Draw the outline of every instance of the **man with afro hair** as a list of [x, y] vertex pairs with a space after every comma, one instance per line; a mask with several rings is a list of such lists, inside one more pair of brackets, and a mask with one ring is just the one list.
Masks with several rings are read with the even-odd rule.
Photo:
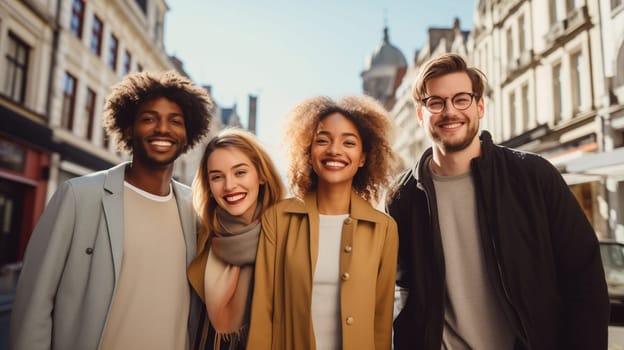
[[195, 216], [191, 206], [191, 188], [172, 180], [174, 161], [197, 143], [207, 134], [212, 116], [212, 102], [206, 91], [175, 72], [165, 72], [143, 72], [130, 74], [114, 87], [106, 103], [103, 119], [106, 130], [115, 141], [118, 149], [130, 152], [133, 159], [113, 168], [69, 180], [59, 187], [36, 226], [26, 251], [11, 318], [10, 333], [10, 348], [15, 350], [58, 349], [186, 349], [196, 321], [194, 302], [186, 278], [186, 269], [196, 252]]

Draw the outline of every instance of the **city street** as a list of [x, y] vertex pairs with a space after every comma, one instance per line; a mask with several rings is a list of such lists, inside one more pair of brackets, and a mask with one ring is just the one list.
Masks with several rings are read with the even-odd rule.
[[[483, 348], [477, 341], [511, 343], [508, 329], [533, 321], [523, 331], [533, 348], [575, 338], [589, 338], [587, 347], [602, 350], [604, 329], [595, 333], [591, 325], [605, 326], [606, 306], [593, 235], [597, 236], [612, 310], [607, 349], [624, 350], [624, 0], [482, 0], [421, 2], [417, 1], [219, 2], [183, 0], [67, 0], [45, 1], [0, 0], [0, 350], [7, 350], [11, 311], [18, 341], [33, 340], [30, 324], [48, 324], [42, 335], [69, 344], [79, 337], [58, 330], [89, 328], [87, 341], [96, 344], [115, 337], [114, 330], [91, 329], [90, 325], [137, 325], [137, 334], [145, 327], [124, 314], [127, 299], [139, 321], [144, 315], [138, 301], [168, 307], [178, 319], [185, 302], [186, 272], [181, 259], [148, 259], [163, 256], [151, 248], [201, 262], [200, 280], [189, 282], [202, 297], [233, 289], [230, 283], [210, 284], [212, 269], [203, 259], [210, 255], [232, 262], [211, 249], [212, 237], [203, 247], [206, 253], [195, 256], [192, 215], [182, 215], [187, 203], [170, 179], [191, 186], [197, 175], [225, 172], [224, 168], [209, 170], [205, 146], [225, 128], [241, 128], [256, 136], [286, 183], [294, 183], [306, 171], [306, 191], [319, 193], [319, 172], [342, 174], [348, 170], [369, 174], [351, 167], [354, 148], [367, 167], [375, 163], [374, 151], [392, 149], [397, 159], [396, 171], [378, 171], [361, 197], [396, 181], [403, 170], [415, 167], [428, 179], [453, 173], [436, 169], [439, 164], [484, 164], [457, 172], [470, 176], [461, 192], [420, 185], [419, 175], [405, 182], [406, 195], [394, 195], [402, 267], [413, 268], [417, 301], [407, 304], [421, 320], [406, 322], [407, 335], [423, 342], [444, 323], [466, 347]], [[325, 141], [315, 139], [326, 131], [328, 114], [317, 114], [314, 127], [285, 128], [284, 121], [304, 99], [323, 95], [331, 99], [364, 95], [373, 98], [392, 126], [388, 142], [375, 142], [386, 128], [364, 132], [356, 123], [365, 119], [340, 108], [318, 109], [338, 114], [350, 131], [331, 135], [358, 134], [362, 142], [338, 155], [331, 149], [315, 163], [310, 150]], [[255, 159], [243, 151], [257, 169], [251, 186], [240, 181], [242, 190], [193, 187], [194, 198], [205, 197], [198, 214], [202, 235], [211, 237], [223, 218], [207, 210], [245, 205], [244, 213], [223, 211], [252, 225], [268, 204], [270, 182]], [[118, 290], [119, 276], [134, 276], [128, 265], [140, 267], [155, 261], [176, 271], [177, 284], [162, 276], [163, 269], [150, 281], [178, 288], [168, 304], [147, 299], [157, 287]], [[175, 100], [164, 86], [137, 99], [121, 83], [171, 70], [193, 86], [196, 103]], [[163, 196], [181, 210], [160, 216], [122, 199], [135, 195], [134, 187]], [[452, 52], [468, 64], [439, 74], [460, 77], [461, 85], [428, 71], [430, 59]], [[362, 255], [362, 239], [341, 247], [315, 242], [316, 233], [310, 233], [308, 244], [347, 258], [365, 256], [373, 268], [373, 256]], [[310, 147], [290, 153], [320, 167], [289, 165], [284, 130], [310, 130], [297, 139]], [[341, 261], [332, 290], [350, 291], [365, 273], [349, 271]], [[115, 192], [106, 183], [86, 183], [102, 175], [84, 177], [126, 162], [131, 165], [118, 171]], [[591, 294], [594, 309], [581, 305], [565, 321], [576, 321], [573, 335], [563, 340], [560, 315], [575, 308]], [[69, 298], [78, 295], [76, 303], [54, 303], [54, 325], [46, 312], [29, 319], [27, 309]], [[23, 287], [39, 292], [29, 299], [21, 290], [14, 310], [16, 283], [31, 239]], [[245, 312], [238, 322], [230, 321], [223, 334], [234, 343], [247, 328]], [[373, 324], [358, 310], [344, 319], [351, 329]], [[171, 245], [166, 232], [183, 232], [187, 250]], [[153, 245], [136, 244], [150, 256], [127, 252], [136, 236]], [[339, 321], [325, 333], [332, 342], [343, 339]], [[344, 297], [319, 308], [342, 311]], [[378, 306], [358, 301], [357, 305], [375, 317]], [[407, 297], [396, 292], [394, 316]], [[189, 136], [209, 124], [204, 140]], [[209, 306], [204, 328], [216, 321]], [[511, 310], [519, 320], [498, 322]], [[483, 146], [469, 140], [483, 130]], [[432, 163], [419, 160], [434, 147]], [[480, 336], [481, 330], [494, 330], [495, 337]], [[512, 153], [492, 153], [500, 144]], [[351, 211], [350, 196], [329, 204], [348, 203]], [[233, 309], [249, 307], [240, 298]], [[253, 256], [240, 263], [253, 268]], [[486, 314], [494, 316], [483, 322], [473, 321]], [[244, 239], [249, 249], [259, 239]], [[214, 304], [230, 306], [223, 296]], [[46, 209], [38, 233], [32, 233]], [[517, 158], [519, 162], [508, 166], [506, 158]], [[444, 201], [442, 192], [458, 196]], [[443, 319], [452, 311], [461, 317]], [[384, 285], [391, 288], [393, 271]], [[376, 208], [386, 210], [383, 197]], [[161, 234], [140, 237], [142, 231]]]

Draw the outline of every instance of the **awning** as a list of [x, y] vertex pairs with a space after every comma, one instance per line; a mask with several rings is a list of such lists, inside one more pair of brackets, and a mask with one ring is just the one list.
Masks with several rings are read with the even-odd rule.
[[566, 173], [607, 176], [624, 178], [624, 146], [610, 151], [596, 153], [577, 158], [566, 163], [565, 168]]

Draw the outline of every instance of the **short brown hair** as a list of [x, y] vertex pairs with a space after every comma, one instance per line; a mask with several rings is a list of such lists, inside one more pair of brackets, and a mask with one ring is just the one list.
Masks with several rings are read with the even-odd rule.
[[113, 139], [118, 150], [126, 150], [132, 152], [132, 140], [124, 136], [124, 132], [133, 125], [139, 106], [143, 103], [160, 97], [164, 97], [176, 103], [182, 110], [184, 117], [188, 143], [183, 149], [183, 153], [191, 148], [207, 134], [213, 115], [212, 111], [213, 103], [206, 90], [196, 85], [189, 79], [174, 71], [151, 72], [146, 71], [128, 74], [120, 82], [113, 86], [112, 91], [106, 101], [103, 117], [103, 124], [107, 132]]
[[431, 59], [424, 64], [413, 86], [412, 95], [415, 103], [420, 106], [427, 93], [426, 88], [426, 83], [431, 79], [455, 72], [463, 72], [467, 74], [471, 81], [472, 85], [472, 89], [476, 100], [482, 97], [486, 87], [486, 78], [484, 73], [476, 67], [469, 67], [464, 59], [460, 55], [452, 53], [447, 53]]
[[353, 180], [353, 189], [363, 198], [369, 201], [377, 201], [382, 190], [388, 186], [389, 178], [395, 170], [397, 157], [392, 149], [389, 139], [393, 126], [387, 112], [380, 103], [368, 96], [352, 96], [335, 101], [328, 97], [317, 97], [306, 100], [294, 107], [287, 115], [286, 134], [285, 140], [288, 145], [290, 162], [287, 176], [290, 189], [297, 198], [302, 198], [308, 192], [317, 190], [318, 179], [310, 163], [310, 151], [314, 133], [320, 121], [327, 116], [334, 113], [339, 113], [354, 123], [362, 139], [366, 160], [365, 165], [358, 170]]

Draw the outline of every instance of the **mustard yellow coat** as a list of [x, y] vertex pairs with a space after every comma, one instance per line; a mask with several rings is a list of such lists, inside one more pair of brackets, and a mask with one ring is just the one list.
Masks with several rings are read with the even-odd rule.
[[[250, 332], [247, 345], [248, 350], [264, 349], [283, 350], [315, 349], [315, 340], [311, 315], [311, 300], [314, 270], [318, 254], [319, 214], [316, 204], [316, 193], [309, 193], [302, 201], [295, 199], [285, 199], [264, 212], [255, 270], [255, 280], [251, 316]], [[396, 223], [391, 217], [375, 209], [366, 201], [352, 192], [349, 217], [344, 222], [342, 229], [340, 265], [341, 282], [340, 289], [340, 310], [342, 321], [342, 349], [364, 350], [369, 349], [391, 349], [393, 300], [397, 259], [398, 239]]]

